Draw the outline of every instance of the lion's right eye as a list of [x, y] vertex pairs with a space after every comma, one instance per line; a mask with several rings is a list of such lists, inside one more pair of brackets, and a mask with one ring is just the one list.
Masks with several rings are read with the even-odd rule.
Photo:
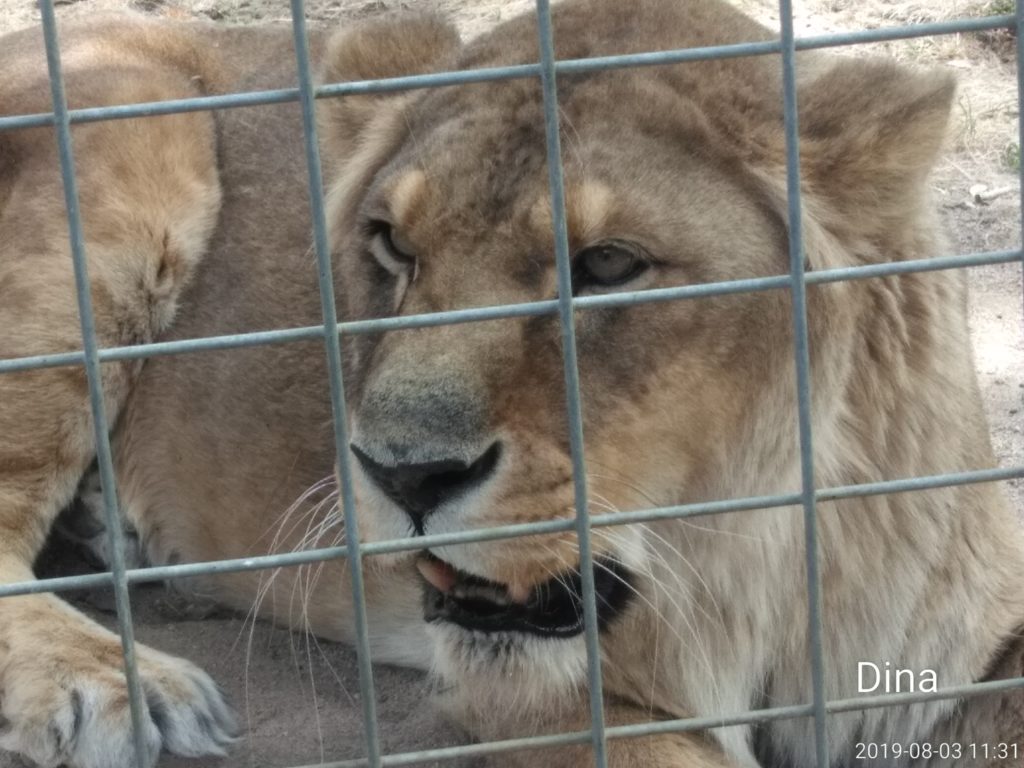
[[409, 243], [395, 231], [394, 227], [389, 222], [378, 220], [367, 223], [367, 229], [370, 234], [370, 248], [371, 252], [378, 262], [389, 272], [395, 275], [415, 270], [416, 265], [416, 258]]
[[588, 288], [599, 290], [624, 285], [646, 271], [649, 265], [640, 248], [634, 244], [618, 241], [610, 241], [585, 248], [576, 254], [573, 263], [573, 292], [577, 293]]

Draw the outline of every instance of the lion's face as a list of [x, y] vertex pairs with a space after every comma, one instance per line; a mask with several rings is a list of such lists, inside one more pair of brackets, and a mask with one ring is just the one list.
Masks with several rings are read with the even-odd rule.
[[[373, 539], [444, 533], [526, 522], [572, 519], [575, 513], [560, 324], [552, 315], [362, 336], [351, 340], [350, 402], [363, 536]], [[524, 81], [431, 95], [416, 104], [407, 118], [416, 128], [376, 173], [353, 207], [352, 223], [340, 247], [349, 317], [367, 318], [556, 299], [558, 291], [539, 83]], [[576, 297], [777, 274], [786, 270], [785, 236], [778, 220], [725, 161], [704, 151], [696, 124], [668, 140], [651, 114], [683, 109], [671, 92], [651, 88], [647, 73], [614, 73], [564, 85], [561, 96], [569, 240]], [[576, 320], [589, 503], [593, 513], [659, 506], [704, 497], [726, 470], [723, 453], [710, 446], [737, 442], [744, 411], [757, 397], [765, 348], [785, 339], [786, 305], [776, 293], [577, 312]], [[448, 633], [508, 644], [509, 633], [568, 639], [581, 632], [577, 537], [575, 532], [434, 549], [420, 563], [430, 589], [428, 617], [449, 625]], [[593, 539], [601, 618], [610, 623], [639, 588], [638, 575], [650, 570], [642, 527], [595, 530]], [[641, 99], [645, 109], [607, 108]]]
[[[404, 316], [483, 306], [554, 300], [558, 294], [540, 86], [534, 79], [432, 91], [351, 108], [367, 112], [360, 141], [351, 142], [332, 196], [332, 224], [346, 319]], [[572, 518], [575, 512], [560, 323], [552, 314], [348, 337], [347, 380], [361, 536], [373, 540]], [[759, 120], [779, 121], [775, 65], [725, 64], [608, 72], [559, 80], [569, 244], [575, 297], [781, 274], [787, 271], [787, 238], [777, 194], [764, 168], [748, 165], [706, 113], [707, 100], [725, 85], [743, 80], [746, 91], [728, 108], [758, 112]], [[783, 291], [764, 291], [576, 312], [588, 500], [592, 515], [734, 496], [758, 490], [751, 474], [790, 471], [796, 446], [789, 296]], [[426, 593], [425, 610], [442, 645], [441, 667], [495, 663], [506, 672], [528, 663], [543, 673], [560, 647], [558, 686], [583, 674], [577, 537], [567, 532], [437, 548], [418, 556]], [[623, 612], [652, 609], [644, 581], [664, 564], [664, 537], [649, 526], [594, 529], [593, 542], [599, 614], [603, 628], [613, 628]], [[471, 68], [536, 58], [533, 23], [513, 22], [461, 54], [457, 64]], [[611, 30], [572, 17], [588, 11], [568, 5], [559, 18], [569, 57], [616, 52]], [[436, 22], [421, 19], [375, 29], [376, 35], [439, 37]], [[629, 51], [655, 47], [658, 16], [630, 27]], [[448, 40], [437, 55], [413, 71], [453, 65]], [[766, 146], [754, 135], [766, 165], [778, 158], [779, 145]], [[328, 73], [329, 79], [370, 76], [360, 71]]]

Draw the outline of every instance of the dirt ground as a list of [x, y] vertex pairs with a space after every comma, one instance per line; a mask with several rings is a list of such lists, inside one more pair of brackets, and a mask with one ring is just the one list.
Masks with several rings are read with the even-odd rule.
[[[218, 761], [163, 760], [161, 766], [274, 768], [362, 756], [359, 690], [354, 655], [344, 647], [316, 642], [261, 624], [253, 629], [239, 617], [215, 616], [201, 620], [182, 614], [159, 586], [138, 589], [133, 600], [138, 640], [198, 662], [225, 687], [241, 714], [245, 733], [229, 759]], [[981, 35], [958, 35], [871, 46], [906, 61], [951, 68], [961, 81], [949, 150], [932, 181], [951, 239], [951, 254], [1014, 248], [1020, 243], [1019, 149], [1013, 37], [1001, 32]], [[997, 454], [1003, 466], [1024, 463], [1021, 410], [1024, 399], [1024, 346], [1020, 265], [1014, 264], [972, 270], [971, 319], [976, 355]], [[795, 0], [797, 35], [880, 27], [1012, 11], [1012, 0], [806, 0]], [[427, 702], [425, 680], [416, 673], [382, 667], [376, 668], [377, 700], [383, 746], [389, 752], [460, 743], [466, 738], [444, 724]], [[449, 15], [469, 37], [533, 5], [527, 0], [307, 0], [308, 18], [333, 25], [399, 7], [431, 8]], [[286, 0], [57, 0], [61, 17], [88, 15], [99, 10], [130, 8], [178, 18], [199, 17], [230, 23], [287, 22], [289, 14]], [[0, 0], [0, 32], [36, 24], [39, 15], [32, 0]], [[773, 0], [738, 0], [743, 7], [769, 25], [779, 23]], [[80, 595], [76, 600], [110, 623], [108, 595]], [[1007, 484], [1019, 511], [1024, 509], [1024, 487], [1015, 481]], [[0, 755], [0, 768], [19, 766], [18, 761]], [[862, 55], [862, 48], [843, 50], [843, 55]]]

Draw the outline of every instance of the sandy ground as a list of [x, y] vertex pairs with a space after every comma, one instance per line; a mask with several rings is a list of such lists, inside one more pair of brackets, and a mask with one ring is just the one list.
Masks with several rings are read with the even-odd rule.
[[[214, 616], [198, 620], [180, 611], [159, 586], [136, 590], [133, 601], [138, 640], [200, 663], [227, 689], [247, 729], [229, 759], [213, 761], [164, 760], [160, 766], [231, 766], [261, 768], [310, 764], [362, 755], [361, 705], [354, 653], [337, 645], [323, 644], [261, 624], [254, 627], [236, 616]], [[872, 46], [904, 60], [953, 68], [961, 82], [949, 152], [932, 180], [951, 239], [951, 253], [1016, 248], [1020, 240], [1019, 184], [1015, 171], [1017, 106], [1012, 39], [1005, 32], [985, 35], [960, 35]], [[1020, 412], [1024, 398], [1021, 271], [1019, 264], [973, 269], [971, 316], [976, 355], [997, 453], [1002, 465], [1021, 464], [1024, 459]], [[1008, 7], [1010, 2], [863, 0], [809, 0], [795, 3], [798, 35], [973, 16]], [[428, 703], [424, 678], [408, 671], [379, 667], [375, 669], [382, 744], [388, 752], [460, 743], [466, 738], [445, 724]], [[450, 15], [469, 37], [533, 4], [525, 0], [421, 0], [401, 4], [393, 0], [307, 0], [308, 17], [318, 22], [337, 23], [400, 7], [432, 8]], [[127, 7], [175, 17], [202, 17], [244, 23], [288, 20], [286, 0], [56, 0], [63, 17]], [[38, 13], [30, 0], [0, 0], [0, 32], [28, 26], [38, 21]], [[108, 594], [78, 595], [75, 600], [108, 623], [112, 623]], [[766, 23], [778, 23], [773, 0], [737, 0]], [[1024, 510], [1024, 486], [1007, 483], [1018, 509]], [[1003, 192], [986, 205], [973, 201], [978, 189]], [[70, 565], [64, 556], [47, 565], [64, 572]], [[0, 755], [0, 768], [20, 766], [19, 761]]]

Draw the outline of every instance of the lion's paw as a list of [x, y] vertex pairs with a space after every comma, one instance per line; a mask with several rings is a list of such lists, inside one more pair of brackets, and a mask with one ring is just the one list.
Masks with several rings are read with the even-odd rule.
[[147, 648], [143, 648], [141, 674], [150, 718], [159, 731], [163, 748], [177, 755], [192, 757], [207, 755], [224, 755], [227, 747], [237, 738], [238, 728], [234, 714], [217, 684], [200, 668], [184, 660], [158, 653]]
[[[119, 638], [72, 612], [61, 611], [64, 620], [46, 638], [35, 635], [40, 623], [30, 623], [26, 632], [6, 632], [13, 645], [0, 649], [0, 748], [19, 753], [45, 768], [67, 765], [72, 768], [132, 768], [136, 765], [131, 716]], [[191, 663], [136, 645], [139, 674], [143, 691], [144, 737], [146, 752], [138, 764], [153, 767], [161, 750], [184, 756], [222, 755], [236, 735], [235, 717], [211, 677]]]

